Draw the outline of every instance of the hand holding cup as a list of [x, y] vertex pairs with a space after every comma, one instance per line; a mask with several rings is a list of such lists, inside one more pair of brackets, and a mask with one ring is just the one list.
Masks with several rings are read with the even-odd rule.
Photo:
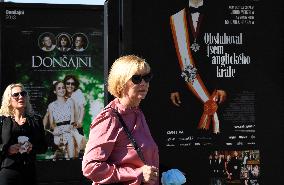
[[23, 154], [21, 153], [29, 152], [31, 149], [31, 143], [29, 142], [29, 138], [25, 136], [19, 136], [18, 139], [18, 144], [20, 145], [19, 152], [19, 153]]

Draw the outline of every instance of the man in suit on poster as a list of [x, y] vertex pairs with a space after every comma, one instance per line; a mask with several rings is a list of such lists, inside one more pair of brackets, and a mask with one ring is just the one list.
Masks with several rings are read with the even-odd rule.
[[237, 151], [234, 151], [233, 153], [233, 157], [231, 159], [228, 164], [228, 171], [230, 175], [231, 179], [231, 180], [235, 181], [233, 180], [240, 180], [241, 164], [241, 160]]
[[[172, 77], [169, 81], [171, 86], [170, 93], [170, 99], [172, 103], [176, 108], [173, 108], [177, 115], [177, 121], [188, 126], [185, 127], [196, 130], [197, 125], [201, 132], [211, 129], [213, 133], [220, 133], [219, 119], [213, 119], [218, 117], [216, 113], [217, 107], [226, 100], [226, 93], [223, 89], [224, 86], [220, 85], [220, 79], [217, 79], [216, 72], [216, 66], [212, 65], [210, 59], [207, 55], [207, 47], [204, 41], [205, 33], [216, 32], [222, 23], [218, 11], [210, 9], [210, 5], [205, 0], [188, 0], [188, 6], [170, 17], [171, 29], [173, 41], [171, 45], [175, 47], [171, 49], [176, 51], [176, 58], [170, 61], [175, 66], [170, 67], [171, 71], [170, 73]], [[208, 107], [212, 116], [212, 124], [201, 118], [202, 111], [204, 115], [202, 102]], [[216, 2], [213, 7], [216, 8]], [[193, 83], [194, 80], [199, 83]]]
[[54, 44], [54, 40], [55, 40], [52, 34], [48, 34], [48, 33], [46, 34], [42, 37], [41, 44], [42, 47], [40, 48], [44, 51], [50, 51], [54, 50], [54, 49], [56, 45]]
[[84, 51], [86, 48], [87, 43], [86, 42], [86, 38], [83, 34], [79, 34], [75, 36], [74, 43], [74, 50], [78, 52]]

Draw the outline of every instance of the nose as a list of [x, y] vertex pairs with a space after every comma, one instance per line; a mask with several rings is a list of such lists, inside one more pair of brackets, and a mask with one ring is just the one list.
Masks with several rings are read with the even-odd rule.
[[146, 82], [143, 78], [141, 82], [139, 85], [141, 85], [145, 86], [149, 85], [149, 82]]
[[19, 95], [19, 98], [22, 98], [25, 97], [20, 94]]

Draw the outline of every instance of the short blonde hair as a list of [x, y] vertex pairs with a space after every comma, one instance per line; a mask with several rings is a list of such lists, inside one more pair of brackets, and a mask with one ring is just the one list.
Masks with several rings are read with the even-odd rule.
[[[0, 111], [0, 115], [7, 116], [14, 116], [14, 110], [12, 106], [11, 105], [11, 99], [12, 89], [15, 87], [20, 87], [23, 91], [25, 90], [24, 86], [20, 83], [15, 83], [17, 84], [11, 84], [7, 86], [4, 92], [2, 97], [2, 101]], [[26, 99], [25, 104], [26, 102], [25, 112], [26, 114], [31, 116], [34, 115], [34, 112], [30, 103], [30, 99], [28, 93], [27, 96], [24, 98]]]
[[121, 98], [122, 94], [123, 89], [124, 91], [124, 86], [129, 79], [135, 74], [138, 72], [144, 72], [144, 71], [148, 73], [151, 70], [149, 64], [143, 59], [137, 56], [133, 55], [126, 55], [128, 56], [123, 56], [119, 58], [113, 63], [109, 73], [108, 80], [108, 91], [115, 97]]

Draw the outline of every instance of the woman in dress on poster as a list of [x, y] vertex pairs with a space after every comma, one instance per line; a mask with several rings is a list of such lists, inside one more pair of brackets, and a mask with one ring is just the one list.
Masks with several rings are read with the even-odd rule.
[[[85, 114], [85, 109], [86, 101], [83, 93], [79, 87], [80, 83], [78, 79], [75, 75], [73, 75], [69, 74], [71, 75], [66, 75], [63, 81], [65, 85], [66, 91], [66, 96], [67, 98], [71, 98], [74, 102], [75, 108], [75, 120], [74, 127], [77, 128], [78, 132], [82, 135], [84, 135], [83, 127], [83, 122]], [[77, 145], [78, 143], [77, 149], [79, 153], [81, 151], [79, 150], [84, 150], [86, 143], [86, 139], [85, 137], [81, 138], [82, 137], [75, 137]]]
[[62, 81], [58, 81], [54, 83], [53, 87], [53, 91], [56, 96], [56, 100], [52, 102], [48, 105], [48, 110], [49, 120], [50, 126], [53, 131], [54, 138], [54, 142], [59, 148], [64, 147], [62, 148], [66, 147], [66, 152], [68, 153], [64, 156], [67, 158], [71, 158], [78, 157], [78, 153], [75, 149], [75, 143], [74, 139], [76, 135], [76, 137], [80, 137], [80, 135], [77, 130], [74, 130], [74, 126], [73, 128], [75, 114], [74, 109], [74, 104], [73, 100], [69, 98], [65, 98], [66, 91], [64, 83]]

